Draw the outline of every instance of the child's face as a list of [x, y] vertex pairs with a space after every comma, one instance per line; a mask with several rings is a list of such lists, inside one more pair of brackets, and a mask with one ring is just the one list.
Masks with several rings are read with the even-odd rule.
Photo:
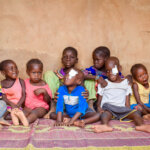
[[64, 85], [68, 86], [77, 85], [77, 80], [78, 80], [77, 76], [78, 72], [73, 69], [68, 72], [70, 73], [67, 73], [64, 77]]
[[27, 69], [27, 72], [30, 78], [30, 81], [34, 83], [39, 83], [37, 82], [41, 81], [42, 75], [42, 70], [43, 72], [41, 65], [39, 64], [33, 64], [30, 66], [30, 70], [28, 71]]
[[105, 62], [105, 58], [98, 54], [94, 54], [93, 56], [93, 60], [94, 66], [96, 69], [100, 69], [104, 66]]
[[15, 79], [17, 78], [19, 72], [17, 67], [15, 63], [11, 62], [13, 63], [8, 63], [4, 68], [3, 74], [4, 74], [6, 78]]
[[67, 69], [74, 67], [75, 65], [78, 61], [77, 57], [76, 56], [73, 52], [68, 50], [68, 51], [65, 52], [62, 57], [62, 62], [65, 68], [69, 68]]
[[110, 81], [114, 82], [118, 80], [119, 76], [119, 71], [118, 67], [119, 69], [118, 65], [115, 64], [110, 62], [111, 63], [109, 63], [105, 65], [106, 69], [107, 76]]
[[148, 84], [148, 80], [149, 76], [148, 75], [147, 70], [145, 70], [145, 69], [141, 67], [142, 68], [139, 68], [137, 69], [135, 77], [138, 82], [143, 85], [144, 85]]

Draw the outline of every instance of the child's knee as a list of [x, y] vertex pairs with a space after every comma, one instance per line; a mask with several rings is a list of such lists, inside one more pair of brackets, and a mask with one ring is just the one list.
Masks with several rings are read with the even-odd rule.
[[103, 112], [101, 115], [101, 120], [107, 120], [112, 117], [111, 113], [107, 112]]
[[53, 113], [50, 113], [50, 119], [54, 119], [54, 121], [57, 117], [55, 112], [51, 112]]

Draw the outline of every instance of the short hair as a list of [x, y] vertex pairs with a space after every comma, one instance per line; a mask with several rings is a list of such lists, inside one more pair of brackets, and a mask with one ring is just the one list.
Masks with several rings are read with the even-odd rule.
[[110, 52], [109, 48], [108, 48], [104, 46], [99, 46], [101, 47], [97, 47], [93, 52], [93, 55], [98, 54], [105, 58], [108, 57], [110, 57]]
[[0, 64], [0, 71], [3, 71], [7, 64], [12, 63], [16, 63], [12, 60], [8, 59], [7, 60], [3, 60]]
[[105, 62], [106, 65], [109, 61], [110, 61], [117, 65], [120, 65], [120, 62], [118, 58], [114, 56], [112, 56], [108, 58]]
[[136, 78], [136, 71], [140, 68], [142, 68], [147, 71], [146, 67], [142, 64], [135, 64], [131, 67], [130, 71], [133, 77]]
[[27, 62], [26, 66], [27, 70], [30, 70], [31, 65], [33, 64], [37, 64], [41, 65], [41, 69], [43, 70], [43, 64], [41, 60], [36, 58], [35, 59], [31, 59]]
[[78, 54], [78, 53], [76, 49], [72, 47], [67, 47], [63, 50], [63, 54], [67, 51], [72, 51], [75, 55], [77, 58]]

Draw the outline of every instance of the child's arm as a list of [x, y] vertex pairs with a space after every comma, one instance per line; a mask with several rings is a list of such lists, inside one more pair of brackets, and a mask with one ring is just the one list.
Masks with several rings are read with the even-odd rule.
[[55, 126], [59, 126], [63, 125], [63, 123], [62, 116], [64, 103], [63, 94], [64, 96], [63, 91], [63, 86], [59, 88], [58, 91], [59, 95], [58, 96], [56, 108], [57, 119], [55, 125]]
[[140, 95], [138, 91], [138, 87], [137, 83], [133, 83], [133, 91], [135, 98], [137, 102], [137, 104], [139, 104], [145, 109], [147, 109], [145, 110], [149, 112], [149, 108], [145, 105], [144, 104], [141, 100], [140, 97]]
[[127, 95], [126, 98], [125, 106], [129, 108], [130, 108], [130, 95]]
[[62, 116], [62, 112], [57, 112], [57, 119], [55, 125], [56, 126], [62, 126], [63, 125]]
[[38, 95], [43, 94], [44, 98], [44, 99], [48, 104], [50, 102], [51, 98], [48, 93], [46, 89], [42, 88], [39, 88], [35, 90], [34, 93], [35, 95], [40, 96]]
[[133, 83], [133, 87], [132, 85], [134, 95], [137, 102], [137, 104], [139, 104], [143, 106], [145, 104], [141, 101], [140, 96], [138, 91], [138, 87], [137, 83]]
[[26, 95], [25, 94], [25, 85], [24, 80], [20, 79], [19, 79], [22, 89], [22, 96], [17, 104], [18, 107], [21, 107], [25, 100]]
[[13, 108], [16, 108], [17, 106], [15, 104], [8, 100], [5, 94], [2, 94], [2, 99], [9, 105]]
[[97, 112], [102, 113], [104, 110], [99, 106], [101, 106], [102, 96], [100, 95], [98, 95], [97, 104]]
[[65, 125], [69, 126], [73, 125], [76, 120], [80, 118], [78, 117], [80, 117], [82, 113], [78, 112], [76, 112], [76, 113], [71, 119], [69, 122], [64, 124]]

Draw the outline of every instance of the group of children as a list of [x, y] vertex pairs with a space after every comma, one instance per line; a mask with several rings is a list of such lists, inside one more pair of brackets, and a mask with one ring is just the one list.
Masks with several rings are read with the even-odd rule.
[[150, 120], [150, 104], [149, 100], [150, 90], [150, 85], [148, 81], [148, 72], [146, 68], [143, 64], [136, 64], [132, 66], [131, 71], [132, 76], [128, 77], [124, 77], [121, 72], [121, 67], [118, 57], [110, 57], [110, 50], [104, 46], [96, 48], [93, 52], [93, 66], [82, 70], [77, 69], [75, 66], [78, 61], [78, 54], [76, 49], [72, 47], [65, 48], [62, 54], [62, 62], [63, 66], [61, 69], [54, 71], [47, 71], [44, 75], [44, 80], [42, 80], [43, 64], [39, 59], [32, 59], [27, 62], [26, 69], [29, 78], [25, 80], [20, 79], [18, 76], [18, 69], [14, 61], [10, 60], [5, 60], [0, 63], [0, 72], [4, 75], [5, 79], [1, 81], [0, 114], [0, 124], [10, 125], [6, 120], [8, 119], [12, 119], [13, 124], [16, 125], [22, 124], [27, 126], [38, 118], [48, 118], [56, 120], [55, 126], [60, 126], [64, 125], [68, 126], [75, 125], [73, 126], [83, 127], [87, 124], [96, 122], [100, 120], [102, 124], [93, 125], [92, 128], [94, 132], [104, 132], [113, 131], [113, 127], [109, 126], [109, 122], [111, 119], [126, 120], [133, 120], [135, 124], [135, 129], [141, 131], [150, 132], [150, 125], [144, 124], [143, 119]]

